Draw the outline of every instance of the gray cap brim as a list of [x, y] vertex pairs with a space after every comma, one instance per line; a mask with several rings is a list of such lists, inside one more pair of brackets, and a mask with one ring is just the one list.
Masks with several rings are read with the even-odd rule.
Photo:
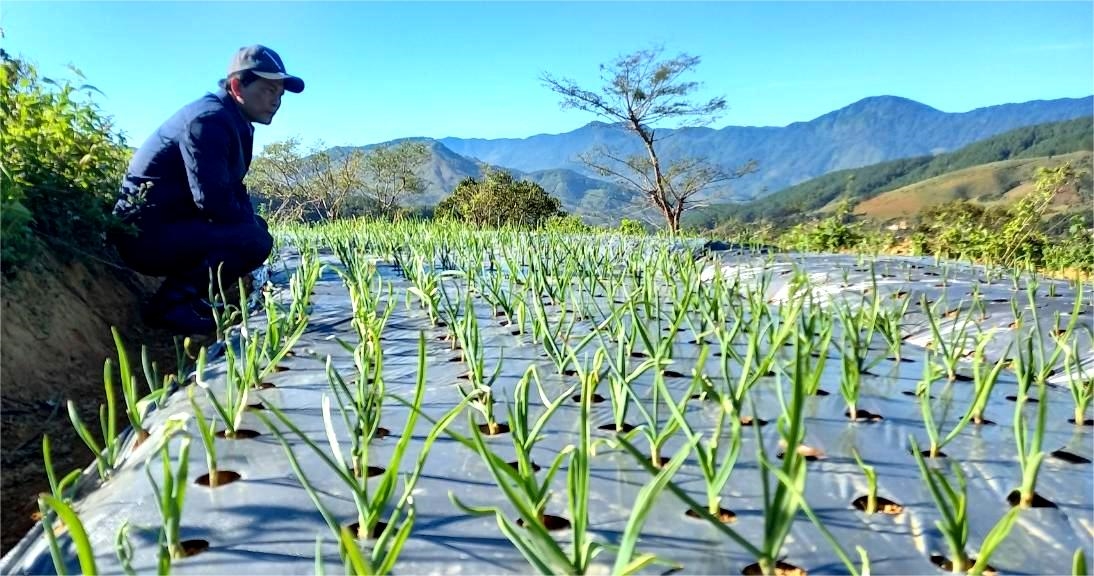
[[301, 78], [287, 74], [281, 73], [277, 73], [263, 72], [252, 70], [254, 74], [260, 77], [272, 80], [283, 80], [283, 84], [286, 91], [295, 93], [299, 93], [304, 90], [305, 84]]

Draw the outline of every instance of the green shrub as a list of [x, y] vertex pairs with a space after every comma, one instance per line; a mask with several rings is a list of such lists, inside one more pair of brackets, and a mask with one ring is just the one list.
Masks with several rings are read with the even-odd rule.
[[453, 193], [438, 204], [435, 214], [437, 218], [451, 217], [474, 225], [498, 227], [507, 226], [539, 227], [551, 217], [562, 214], [560, 199], [549, 194], [539, 184], [527, 180], [515, 181], [509, 172], [489, 168], [481, 181], [469, 176], [459, 183]]
[[592, 231], [592, 228], [586, 224], [581, 218], [575, 215], [556, 215], [547, 219], [544, 224], [544, 229], [549, 232], [571, 234], [586, 233]]
[[645, 235], [647, 231], [645, 226], [639, 221], [624, 218], [620, 222], [618, 232], [623, 235]]
[[5, 275], [10, 275], [31, 260], [45, 242], [63, 259], [78, 252], [102, 248], [105, 233], [117, 223], [110, 213], [129, 155], [122, 138], [114, 134], [111, 122], [89, 98], [84, 99], [94, 88], [86, 85], [76, 86], [67, 81], [62, 83], [39, 77], [35, 67], [0, 50], [0, 115], [3, 119], [0, 143], [0, 158], [4, 159], [0, 177], [0, 205], [3, 215], [2, 238], [2, 267]]

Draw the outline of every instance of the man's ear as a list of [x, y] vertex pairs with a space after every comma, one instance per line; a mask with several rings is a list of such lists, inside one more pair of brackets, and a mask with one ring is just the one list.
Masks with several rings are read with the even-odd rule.
[[237, 76], [233, 76], [227, 79], [227, 92], [231, 95], [238, 101], [242, 99], [242, 86], [241, 79]]

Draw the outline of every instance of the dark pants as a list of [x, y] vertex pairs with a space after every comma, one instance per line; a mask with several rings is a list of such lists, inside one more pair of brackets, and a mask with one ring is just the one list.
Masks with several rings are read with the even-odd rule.
[[219, 267], [221, 281], [226, 291], [241, 278], [260, 266], [271, 253], [273, 242], [266, 222], [256, 215], [252, 221], [230, 225], [213, 223], [203, 220], [188, 220], [138, 225], [140, 231], [137, 235], [114, 239], [119, 253], [128, 266], [140, 273], [165, 279], [155, 298], [159, 306], [168, 306], [208, 295], [212, 277], [214, 294], [220, 291], [215, 279]]

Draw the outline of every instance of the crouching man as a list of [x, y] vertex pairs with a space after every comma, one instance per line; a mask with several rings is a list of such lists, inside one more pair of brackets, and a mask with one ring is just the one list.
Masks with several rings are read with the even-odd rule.
[[301, 93], [305, 82], [287, 72], [278, 53], [260, 44], [241, 48], [233, 58], [219, 89], [185, 106], [163, 123], [134, 154], [113, 212], [137, 231], [134, 235], [116, 234], [111, 239], [125, 263], [139, 273], [165, 279], [144, 310], [147, 323], [181, 334], [211, 334], [215, 329], [210, 303], [206, 299], [211, 277], [219, 271], [224, 287], [235, 286], [238, 280], [263, 264], [274, 244], [265, 221], [255, 214], [244, 181], [252, 159], [254, 123], [269, 125], [280, 106], [283, 92]]

